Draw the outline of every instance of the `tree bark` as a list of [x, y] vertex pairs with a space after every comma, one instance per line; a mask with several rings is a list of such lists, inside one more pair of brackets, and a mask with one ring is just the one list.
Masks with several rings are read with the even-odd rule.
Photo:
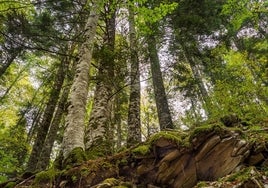
[[86, 111], [85, 107], [86, 107], [89, 84], [90, 65], [92, 57], [92, 52], [94, 44], [94, 38], [96, 33], [96, 29], [99, 15], [98, 17], [99, 1], [92, 1], [93, 5], [89, 17], [85, 26], [85, 33], [84, 42], [81, 47], [79, 51], [79, 58], [76, 69], [74, 81], [71, 88], [69, 101], [70, 105], [68, 108], [68, 113], [66, 119], [65, 129], [63, 137], [63, 141], [62, 145], [63, 151], [63, 157], [66, 159], [70, 153], [72, 151], [77, 148], [81, 148], [84, 150], [85, 146], [84, 145], [84, 137], [85, 125], [84, 123]]
[[100, 156], [104, 156], [110, 154], [112, 150], [113, 145], [110, 139], [113, 135], [113, 130], [110, 129], [111, 122], [112, 102], [111, 98], [113, 90], [113, 83], [112, 83], [114, 76], [114, 55], [115, 33], [115, 8], [111, 1], [105, 5], [106, 7], [105, 17], [106, 23], [106, 30], [104, 38], [104, 50], [100, 62], [98, 75], [98, 79], [95, 92], [94, 99], [93, 107], [91, 112], [89, 121], [88, 126], [86, 130], [85, 141], [86, 150], [89, 154], [89, 157]]
[[55, 140], [56, 140], [62, 119], [63, 118], [66, 111], [66, 106], [70, 89], [69, 83], [67, 83], [61, 95], [55, 114], [45, 141], [41, 151], [40, 157], [37, 164], [37, 170], [40, 171], [45, 170], [48, 166], [50, 161], [50, 157]]
[[36, 137], [32, 150], [27, 166], [27, 171], [31, 171], [32, 172], [36, 170], [36, 166], [45, 140], [48, 132], [53, 115], [54, 112], [57, 104], [60, 93], [64, 80], [65, 77], [64, 72], [64, 66], [65, 60], [63, 60], [59, 66], [58, 70], [56, 74], [54, 84], [51, 90], [48, 102], [47, 103], [44, 113], [43, 118], [38, 128]]
[[170, 112], [165, 90], [161, 72], [159, 59], [156, 47], [156, 40], [154, 35], [149, 35], [147, 39], [148, 41], [147, 43], [148, 47], [151, 69], [155, 98], [157, 110], [158, 118], [161, 130], [167, 129], [172, 129], [174, 128]]
[[127, 145], [131, 146], [141, 142], [141, 132], [140, 111], [140, 97], [141, 99], [140, 90], [141, 86], [140, 85], [140, 74], [138, 57], [137, 50], [136, 34], [135, 25], [133, 5], [129, 5], [129, 29], [130, 53], [131, 71], [130, 76], [131, 80], [130, 93], [129, 101], [128, 116], [128, 124]]

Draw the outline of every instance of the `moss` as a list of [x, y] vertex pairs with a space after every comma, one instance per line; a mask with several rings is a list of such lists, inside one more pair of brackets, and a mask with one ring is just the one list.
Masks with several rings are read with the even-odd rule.
[[205, 182], [200, 182], [195, 186], [198, 188], [200, 188], [208, 186], [209, 185]]
[[249, 131], [254, 131], [252, 132], [257, 131], [262, 131], [263, 127], [258, 125], [253, 125], [255, 126], [250, 126]]
[[199, 135], [209, 133], [213, 131], [218, 132], [216, 133], [220, 133], [224, 132], [223, 129], [224, 131], [224, 127], [217, 123], [218, 124], [211, 124], [203, 125], [199, 127], [197, 127], [191, 132], [189, 140], [191, 140]]
[[62, 162], [64, 161], [63, 153], [62, 149], [59, 154], [56, 158], [53, 163], [53, 167], [57, 169], [62, 170], [63, 168], [62, 164], [63, 166]]
[[88, 176], [90, 173], [91, 172], [90, 169], [89, 169], [86, 167], [82, 166], [80, 170], [81, 175], [84, 177]]
[[97, 158], [103, 157], [105, 156], [105, 152], [102, 148], [101, 150], [101, 147], [97, 148], [99, 147], [94, 147], [90, 148], [90, 149], [86, 151], [86, 155], [87, 159], [92, 160], [99, 159]]
[[182, 136], [184, 136], [179, 133], [174, 131], [175, 132], [171, 131], [162, 131], [152, 136], [149, 140], [150, 145], [151, 145], [156, 141], [161, 138], [165, 138], [173, 141], [178, 143], [182, 143], [182, 138], [183, 140]]
[[149, 153], [150, 151], [150, 145], [143, 145], [139, 146], [133, 149], [132, 152], [133, 154], [138, 155], [145, 155]]
[[115, 166], [111, 163], [103, 161], [100, 165], [101, 166], [106, 169], [114, 168]]
[[72, 174], [71, 179], [73, 183], [77, 182], [78, 179], [77, 176], [73, 175]]
[[129, 188], [136, 187], [132, 184], [134, 183], [128, 182], [122, 182], [119, 184], [120, 185], [116, 187], [118, 188]]
[[79, 147], [80, 148], [76, 148], [72, 150], [68, 156], [64, 161], [63, 163], [65, 168], [67, 168], [67, 169], [75, 165], [78, 165], [82, 163], [87, 160], [86, 155], [83, 149]]
[[89, 148], [88, 149], [86, 152], [87, 159], [88, 159], [92, 160], [97, 159], [101, 157], [105, 157], [112, 154], [111, 149], [112, 151], [111, 143], [110, 143], [107, 141], [101, 140], [103, 139], [99, 139], [93, 144], [95, 145], [93, 145]]
[[4, 187], [5, 188], [11, 188], [15, 187], [17, 183], [15, 182], [11, 182], [7, 183]]
[[250, 128], [244, 133], [248, 133], [246, 134], [245, 135], [245, 139], [247, 139], [251, 144], [262, 145], [266, 145], [266, 144], [268, 141], [268, 135], [266, 129], [261, 126], [257, 125], [253, 125], [255, 126], [250, 126]]
[[55, 177], [59, 175], [60, 172], [58, 172], [52, 168], [46, 171], [43, 171], [36, 174], [34, 182], [35, 182], [35, 184], [41, 183], [44, 182], [48, 182], [52, 183], [55, 179]]
[[128, 164], [128, 162], [126, 158], [125, 158], [123, 158], [116, 163], [119, 165], [123, 165], [121, 166], [126, 165]]
[[105, 183], [112, 185], [117, 185], [121, 182], [117, 179], [113, 178], [110, 178], [106, 179], [102, 182]]
[[234, 173], [227, 177], [228, 178], [224, 181], [228, 181], [231, 182], [236, 181], [243, 182], [249, 179], [249, 177], [250, 179], [252, 175], [251, 173], [253, 169], [253, 167], [251, 167], [243, 169], [236, 173]]
[[110, 178], [106, 179], [96, 186], [100, 188], [114, 187], [118, 187], [119, 186], [120, 188], [119, 182], [120, 184], [120, 180], [113, 178]]

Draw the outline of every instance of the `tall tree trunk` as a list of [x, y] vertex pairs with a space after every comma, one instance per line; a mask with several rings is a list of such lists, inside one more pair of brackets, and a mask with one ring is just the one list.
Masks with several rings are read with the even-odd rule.
[[110, 99], [111, 93], [111, 88], [105, 84], [104, 85], [104, 81], [101, 81], [97, 83], [95, 92], [94, 97], [93, 107], [91, 112], [89, 121], [88, 126], [86, 132], [85, 140], [86, 144], [86, 151], [93, 154], [94, 155], [89, 157], [93, 157], [98, 156], [104, 156], [109, 154], [110, 152], [111, 147], [111, 143], [108, 142], [108, 134], [110, 122], [111, 108], [111, 103]]
[[79, 58], [76, 69], [75, 74], [74, 81], [71, 88], [69, 101], [70, 105], [68, 108], [68, 113], [66, 119], [65, 131], [64, 131], [62, 147], [63, 151], [63, 156], [65, 160], [70, 153], [76, 148], [80, 148], [84, 150], [85, 146], [84, 145], [85, 118], [87, 98], [89, 85], [89, 81], [90, 65], [92, 57], [92, 53], [94, 44], [94, 39], [95, 37], [97, 24], [99, 16], [98, 13], [99, 6], [99, 2], [95, 0], [92, 3], [92, 8], [89, 17], [85, 26], [85, 40], [80, 49], [79, 50]]
[[41, 152], [37, 165], [37, 170], [41, 171], [46, 169], [48, 166], [50, 161], [50, 157], [54, 143], [57, 137], [61, 122], [63, 118], [66, 111], [66, 106], [68, 99], [69, 92], [70, 90], [70, 86], [71, 86], [69, 82], [67, 82], [63, 91], [60, 99], [52, 122], [51, 123], [46, 139], [42, 148]]
[[156, 46], [156, 40], [154, 35], [149, 35], [147, 39], [148, 41], [147, 46], [148, 44], [148, 49], [150, 61], [152, 77], [154, 90], [156, 104], [158, 117], [160, 126], [160, 129], [163, 130], [167, 128], [169, 129], [173, 129], [174, 128], [171, 116], [167, 99], [166, 95], [163, 81], [162, 76], [158, 54]]
[[64, 68], [65, 60], [63, 60], [60, 64], [58, 70], [56, 74], [54, 83], [50, 92], [49, 100], [48, 100], [44, 113], [43, 118], [39, 126], [37, 131], [37, 135], [33, 146], [27, 166], [27, 171], [31, 171], [32, 172], [36, 170], [36, 166], [45, 140], [49, 129], [50, 125], [59, 97], [60, 93], [64, 80], [65, 77], [64, 72]]
[[39, 106], [37, 111], [34, 113], [34, 117], [33, 117], [31, 125], [29, 130], [27, 134], [27, 143], [31, 143], [38, 127], [38, 125], [41, 121], [42, 115], [45, 108], [45, 104], [40, 104], [40, 106]]
[[[211, 115], [211, 111], [210, 109], [212, 105], [211, 104], [211, 100], [210, 100], [208, 92], [205, 86], [204, 82], [202, 78], [201, 71], [196, 62], [197, 60], [198, 59], [194, 57], [194, 54], [190, 54], [186, 48], [184, 48], [184, 56], [185, 60], [189, 63], [195, 82], [196, 81], [198, 89], [199, 89], [199, 93], [196, 95], [198, 95], [200, 99], [207, 116], [209, 116]], [[197, 50], [199, 49], [194, 49]]]
[[141, 142], [141, 132], [140, 111], [140, 97], [141, 99], [140, 92], [140, 74], [138, 57], [137, 50], [136, 34], [135, 25], [133, 5], [129, 5], [129, 29], [130, 35], [129, 39], [130, 43], [130, 55], [131, 69], [131, 73], [130, 78], [131, 76], [130, 96], [129, 100], [128, 117], [128, 125], [127, 144], [129, 146], [131, 146], [137, 143]]
[[112, 103], [111, 98], [113, 90], [113, 83], [112, 83], [114, 75], [114, 54], [115, 32], [115, 7], [112, 0], [104, 6], [106, 6], [105, 10], [106, 30], [104, 38], [104, 50], [100, 62], [98, 76], [99, 79], [97, 83], [94, 98], [93, 107], [91, 112], [89, 121], [85, 137], [86, 150], [90, 157], [94, 158], [96, 156], [104, 156], [110, 154], [112, 149], [111, 144], [112, 142], [109, 140], [114, 130], [110, 130], [111, 120]]

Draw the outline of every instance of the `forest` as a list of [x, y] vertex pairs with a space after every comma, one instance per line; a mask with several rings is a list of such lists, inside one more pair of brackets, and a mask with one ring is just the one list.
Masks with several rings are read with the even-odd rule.
[[77, 0], [0, 0], [0, 187], [81, 187], [104, 188], [115, 187], [119, 188], [136, 187], [160, 188], [171, 187], [177, 188], [206, 187], [251, 187], [264, 188], [268, 185], [268, 1], [263, 0]]

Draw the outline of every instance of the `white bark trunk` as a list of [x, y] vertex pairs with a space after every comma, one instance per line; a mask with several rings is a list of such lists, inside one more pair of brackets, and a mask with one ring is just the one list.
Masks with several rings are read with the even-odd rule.
[[134, 13], [133, 7], [130, 4], [129, 9], [129, 21], [130, 39], [129, 37], [130, 43], [130, 47], [131, 55], [130, 59], [131, 63], [131, 80], [130, 97], [129, 101], [128, 120], [128, 126], [127, 145], [130, 146], [135, 144], [141, 142], [141, 133], [140, 112], [140, 77], [139, 64], [137, 51], [136, 34], [135, 26]]
[[96, 33], [96, 29], [98, 20], [98, 2], [93, 0], [93, 6], [86, 24], [85, 27], [85, 41], [82, 45], [79, 52], [79, 58], [76, 70], [75, 75], [74, 81], [70, 93], [70, 97], [69, 99], [70, 105], [68, 108], [68, 114], [66, 118], [66, 122], [62, 145], [63, 149], [63, 154], [64, 158], [67, 158], [69, 154], [72, 150], [76, 148], [80, 148], [84, 149], [85, 148], [84, 144], [84, 140], [85, 122], [84, 120], [86, 111], [85, 107], [86, 107], [87, 98], [89, 85], [88, 86], [89, 80], [90, 65], [92, 54], [94, 39]]

